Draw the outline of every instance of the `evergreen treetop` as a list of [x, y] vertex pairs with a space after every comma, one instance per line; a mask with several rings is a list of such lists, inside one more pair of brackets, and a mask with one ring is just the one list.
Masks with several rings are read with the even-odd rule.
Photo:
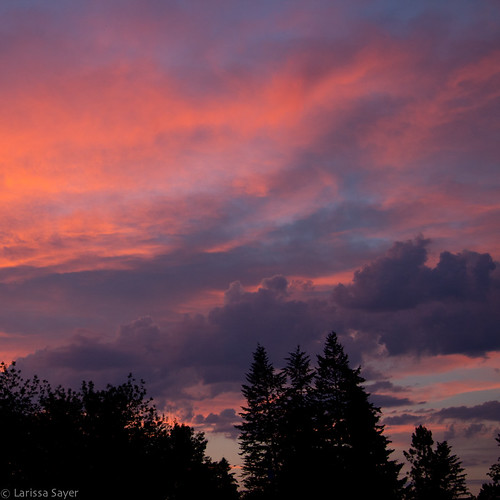
[[286, 359], [287, 365], [280, 372], [274, 369], [261, 345], [254, 352], [252, 366], [242, 390], [247, 402], [241, 414], [244, 422], [239, 426], [241, 446], [244, 462], [245, 485], [251, 498], [288, 498], [292, 495], [319, 496], [327, 489], [333, 490], [340, 498], [368, 498], [374, 490], [386, 499], [398, 498], [401, 482], [398, 477], [401, 466], [388, 458], [392, 452], [388, 447], [389, 442], [383, 434], [383, 426], [379, 425], [380, 411], [369, 400], [369, 396], [361, 385], [364, 381], [360, 374], [360, 368], [350, 369], [349, 359], [335, 333], [331, 332], [326, 339], [322, 354], [317, 356], [317, 367], [311, 367], [309, 356], [298, 347]]

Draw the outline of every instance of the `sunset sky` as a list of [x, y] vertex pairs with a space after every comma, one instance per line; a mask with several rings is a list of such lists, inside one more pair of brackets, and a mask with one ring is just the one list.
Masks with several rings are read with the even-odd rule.
[[360, 364], [373, 402], [382, 407], [386, 431], [398, 456], [409, 447], [412, 431], [420, 422], [432, 430], [436, 440], [447, 439], [464, 464], [474, 492], [487, 479], [486, 471], [500, 454], [494, 438], [500, 430], [500, 7], [497, 0], [413, 1], [251, 0], [2, 0], [0, 7], [0, 211], [0, 353], [5, 362], [15, 360], [26, 375], [36, 373], [56, 384], [78, 384], [82, 379], [121, 384], [129, 372], [144, 380], [162, 411], [206, 432], [214, 459], [224, 454], [234, 466], [240, 464], [234, 426], [241, 403], [241, 386], [258, 342], [264, 345], [277, 368], [298, 343], [314, 360], [328, 331], [336, 330], [354, 366]]

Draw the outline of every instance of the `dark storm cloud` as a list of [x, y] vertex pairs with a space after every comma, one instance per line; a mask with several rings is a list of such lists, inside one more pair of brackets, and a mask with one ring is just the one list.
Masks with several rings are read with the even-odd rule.
[[388, 251], [386, 256], [378, 259], [355, 272], [352, 285], [345, 285], [339, 284], [334, 290], [333, 295], [334, 301], [344, 307], [349, 308], [369, 310], [399, 310], [403, 308], [415, 306], [424, 299], [421, 293], [427, 293], [427, 289], [420, 282], [426, 278], [422, 275], [430, 271], [423, 266], [427, 257], [425, 246], [428, 242], [422, 239], [415, 242], [397, 243]]
[[406, 352], [451, 353], [479, 354], [499, 348], [498, 326], [500, 322], [500, 313], [498, 306], [500, 299], [500, 282], [495, 264], [490, 255], [465, 251], [455, 254], [448, 252], [441, 253], [439, 261], [433, 269], [426, 265], [428, 240], [418, 238], [412, 241], [397, 242], [386, 254], [355, 272], [352, 285], [339, 284], [333, 291], [333, 300], [339, 306], [339, 317], [352, 328], [379, 335], [380, 340], [388, 349], [390, 354], [400, 354]]
[[[258, 342], [266, 347], [275, 366], [282, 369], [285, 357], [299, 344], [310, 356], [313, 364], [322, 347], [322, 340], [328, 331], [337, 330], [354, 367], [377, 352], [384, 345], [389, 355], [413, 352], [478, 354], [498, 348], [499, 313], [496, 306], [499, 288], [494, 264], [488, 254], [443, 252], [438, 263], [432, 268], [426, 265], [428, 240], [418, 238], [412, 241], [395, 243], [384, 256], [377, 258], [356, 273], [352, 285], [338, 285], [332, 295], [319, 293], [311, 283], [292, 282], [283, 275], [273, 275], [263, 279], [256, 291], [248, 291], [240, 281], [233, 281], [226, 290], [224, 303], [205, 314], [188, 314], [171, 318], [168, 322], [143, 317], [123, 325], [112, 339], [83, 333], [61, 347], [40, 350], [20, 360], [20, 366], [49, 379], [78, 381], [82, 378], [118, 382], [130, 371], [147, 380], [153, 395], [161, 400], [177, 400], [188, 406], [201, 396], [192, 388], [201, 383], [204, 387], [203, 397], [214, 397], [225, 392], [238, 392]], [[397, 397], [406, 388], [395, 386], [385, 379], [367, 386], [375, 404], [382, 407], [400, 407], [415, 404], [407, 396]], [[159, 290], [149, 290], [146, 282], [133, 282], [132, 275], [114, 284], [117, 304], [126, 292], [138, 298], [144, 290], [143, 304]], [[456, 416], [469, 410], [456, 408]], [[485, 405], [480, 411], [493, 410], [491, 405]], [[151, 273], [148, 279], [162, 281]], [[373, 373], [373, 380], [381, 379], [379, 374]], [[435, 418], [447, 418], [444, 411]], [[187, 284], [179, 283], [180, 291]], [[391, 299], [400, 307], [391, 306]]]
[[436, 267], [432, 269], [426, 266], [427, 254], [426, 246], [431, 242], [420, 237], [413, 241], [398, 242], [388, 251], [386, 256], [378, 259], [355, 273], [352, 285], [338, 285], [334, 291], [334, 300], [344, 307], [377, 311], [398, 310], [414, 307], [425, 302], [454, 300], [467, 301], [483, 301], [491, 290], [492, 271], [496, 268], [490, 255], [464, 251], [458, 255], [443, 251]]
[[246, 292], [240, 283], [233, 283], [226, 294], [226, 305], [215, 308], [208, 315], [209, 324], [217, 331], [225, 346], [222, 355], [230, 355], [234, 349], [231, 345], [236, 338], [242, 353], [237, 355], [243, 367], [248, 364], [249, 355], [254, 349], [258, 341], [265, 346], [276, 359], [276, 363], [280, 363], [280, 359], [299, 344], [306, 350], [315, 344], [325, 331], [330, 327], [333, 310], [326, 300], [311, 299], [307, 300], [296, 299], [290, 291], [287, 279], [281, 275], [263, 280], [262, 284], [256, 292]]
[[209, 385], [212, 396], [231, 389], [238, 391], [253, 350], [259, 342], [265, 345], [276, 359], [278, 368], [286, 354], [299, 344], [306, 349], [316, 346], [317, 341], [329, 327], [332, 311], [326, 301], [312, 300], [307, 301], [294, 299], [286, 278], [282, 276], [275, 276], [264, 280], [256, 292], [246, 292], [240, 283], [233, 283], [227, 291], [225, 305], [212, 309], [208, 315], [187, 315], [181, 320], [167, 327], [159, 327], [150, 317], [142, 318], [121, 327], [114, 340], [106, 341], [96, 337], [80, 336], [64, 347], [41, 350], [20, 360], [20, 365], [32, 373], [37, 373], [50, 380], [50, 375], [78, 381], [84, 375], [102, 381], [108, 378], [116, 379], [124, 376], [125, 368], [138, 376], [150, 381], [155, 395], [159, 397], [193, 399], [184, 389], [197, 384], [200, 380]]

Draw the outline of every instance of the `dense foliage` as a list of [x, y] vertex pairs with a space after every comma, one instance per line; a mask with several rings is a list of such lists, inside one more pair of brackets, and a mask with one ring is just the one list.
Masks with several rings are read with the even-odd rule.
[[230, 473], [227, 461], [214, 462], [205, 455], [206, 442], [203, 435], [184, 425], [169, 425], [146, 396], [144, 382], [137, 383], [130, 375], [126, 382], [118, 386], [108, 385], [105, 389], [97, 390], [92, 382], [83, 382], [79, 391], [58, 387], [54, 389], [46, 382], [36, 378], [24, 379], [14, 365], [8, 366], [2, 363], [0, 367], [0, 440], [2, 447], [0, 458], [0, 483], [2, 488], [38, 492], [59, 490], [78, 490], [78, 499], [110, 499], [183, 499], [204, 498], [234, 499], [238, 497], [235, 481]]
[[360, 369], [350, 369], [347, 356], [333, 331], [327, 338], [322, 355], [317, 358], [317, 367], [311, 367], [309, 357], [298, 348], [287, 359], [287, 364], [283, 371], [276, 371], [270, 362], [263, 346], [258, 346], [242, 392], [247, 402], [241, 414], [243, 421], [239, 427], [242, 452], [244, 459], [244, 482], [249, 498], [269, 499], [284, 498], [319, 498], [327, 491], [334, 491], [336, 498], [370, 498], [375, 490], [378, 497], [388, 499], [400, 498], [402, 483], [398, 477], [401, 466], [388, 458], [393, 450], [388, 449], [389, 442], [383, 434], [383, 427], [379, 424], [380, 410], [371, 404], [362, 384], [364, 380], [360, 375]]

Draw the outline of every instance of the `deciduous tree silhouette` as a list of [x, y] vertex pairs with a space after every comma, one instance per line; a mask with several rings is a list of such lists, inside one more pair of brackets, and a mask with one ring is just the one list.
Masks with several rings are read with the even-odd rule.
[[[478, 496], [478, 500], [500, 500], [500, 456], [496, 463], [491, 466], [487, 475], [491, 478], [492, 482], [483, 484]], [[496, 441], [500, 447], [500, 432], [496, 438]]]
[[403, 453], [411, 466], [408, 476], [410, 481], [405, 496], [408, 500], [451, 500], [463, 498], [471, 498], [466, 486], [464, 470], [458, 457], [451, 454], [451, 448], [446, 441], [437, 444], [435, 451], [433, 447], [434, 441], [432, 437], [432, 432], [420, 424], [412, 435], [412, 443], [409, 451]]
[[170, 425], [156, 409], [151, 399], [147, 399], [143, 380], [138, 383], [130, 375], [126, 383], [116, 386], [108, 385], [105, 389], [97, 390], [92, 382], [83, 382], [79, 391], [58, 387], [54, 389], [47, 383], [36, 378], [25, 380], [13, 364], [9, 367], [2, 363], [0, 367], [0, 440], [2, 447], [0, 458], [0, 484], [6, 488], [49, 490], [53, 488], [80, 490], [78, 498], [101, 499], [119, 498], [124, 499], [146, 498], [151, 499], [191, 499], [205, 496], [231, 500], [238, 498], [236, 484], [226, 461], [214, 462], [205, 456], [206, 442], [203, 435], [184, 425]]

